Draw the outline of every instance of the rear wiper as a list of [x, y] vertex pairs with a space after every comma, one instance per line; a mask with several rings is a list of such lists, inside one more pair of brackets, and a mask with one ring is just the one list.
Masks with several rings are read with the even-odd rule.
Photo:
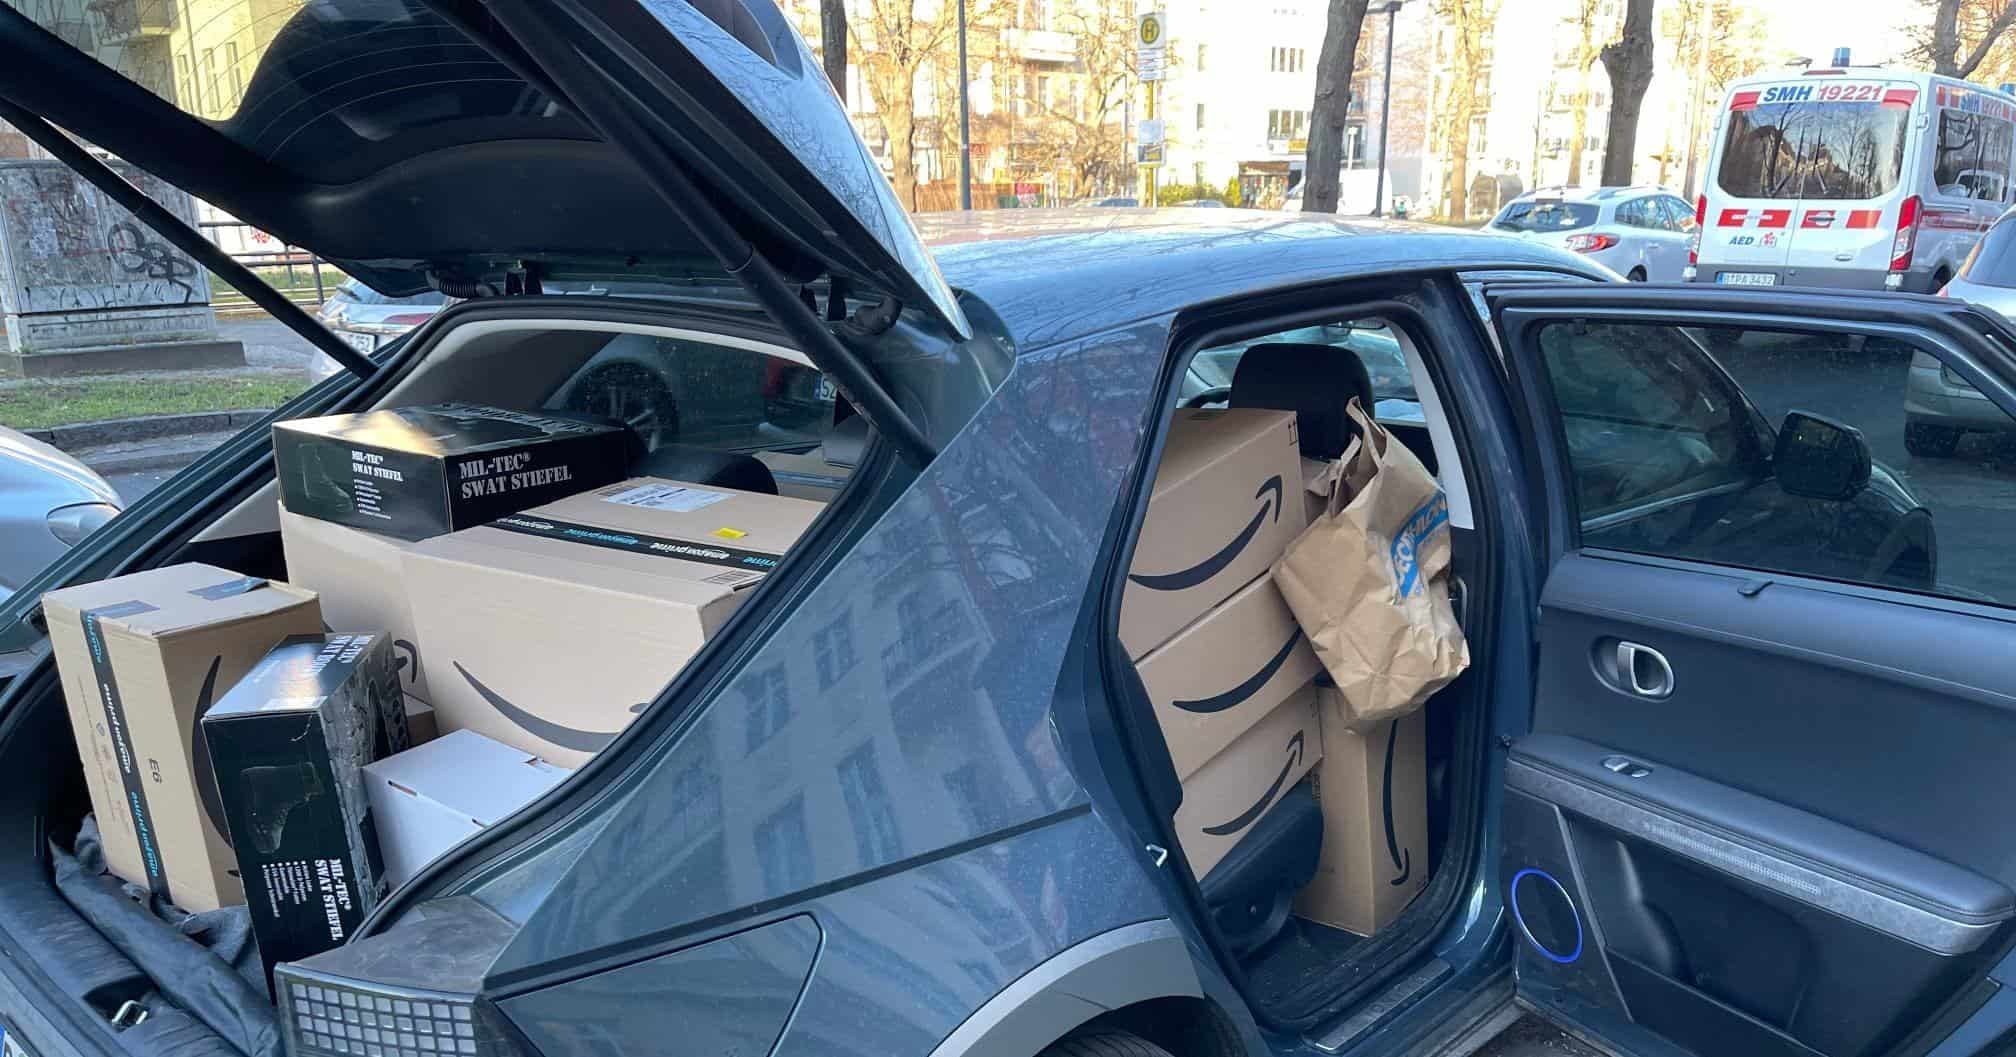
[[36, 115], [0, 97], [0, 120], [13, 126], [179, 250], [195, 260], [359, 378], [369, 378], [378, 367], [198, 231], [129, 183], [93, 154]]

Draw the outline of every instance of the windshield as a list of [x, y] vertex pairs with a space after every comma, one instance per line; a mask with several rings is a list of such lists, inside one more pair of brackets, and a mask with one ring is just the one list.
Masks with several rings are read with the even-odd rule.
[[1970, 283], [2016, 289], [2016, 219], [2006, 216], [1984, 234], [1960, 269], [1959, 277]]
[[[1901, 174], [1908, 107], [1880, 102], [1843, 102], [1816, 98], [1731, 108], [1717, 178], [1721, 190], [1735, 197], [1852, 200], [1881, 196], [1896, 188]], [[1765, 98], [1772, 98], [1774, 90], [1765, 90]]]
[[1492, 222], [1491, 227], [1499, 230], [1541, 232], [1563, 231], [1586, 227], [1596, 223], [1600, 208], [1591, 204], [1541, 200], [1513, 202]]

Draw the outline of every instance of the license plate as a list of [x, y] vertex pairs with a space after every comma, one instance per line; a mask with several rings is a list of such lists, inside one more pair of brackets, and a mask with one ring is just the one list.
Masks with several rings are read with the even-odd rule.
[[1730, 285], [1761, 286], [1777, 285], [1778, 276], [1774, 273], [1742, 272], [1717, 272], [1717, 284]]
[[346, 342], [358, 351], [367, 355], [374, 353], [377, 339], [376, 335], [348, 331], [344, 331], [340, 334]]

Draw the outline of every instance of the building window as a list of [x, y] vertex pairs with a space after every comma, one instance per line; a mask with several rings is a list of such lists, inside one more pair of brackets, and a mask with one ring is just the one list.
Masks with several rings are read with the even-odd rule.
[[215, 48], [202, 50], [199, 84], [207, 114], [214, 116], [219, 109], [217, 91], [218, 78], [217, 77]]
[[1206, 68], [1206, 59], [1207, 49], [1205, 43], [1199, 43], [1196, 48], [1195, 68], [1197, 72], [1203, 72]]
[[865, 867], [895, 860], [902, 852], [896, 821], [885, 785], [880, 778], [878, 761], [872, 744], [864, 744], [841, 761], [838, 774], [843, 796], [851, 821], [861, 865]]
[[813, 641], [816, 665], [822, 690], [831, 688], [855, 666], [857, 659], [851, 631], [851, 608], [814, 634]]
[[1472, 118], [1469, 133], [1469, 152], [1473, 155], [1478, 155], [1486, 152], [1487, 137], [1485, 116], [1480, 115]]
[[242, 70], [240, 66], [238, 45], [234, 42], [227, 42], [224, 46], [231, 97], [228, 108], [235, 111], [243, 97], [244, 86]]
[[1303, 110], [1293, 110], [1278, 109], [1269, 111], [1269, 139], [1301, 139], [1306, 133], [1308, 112]]
[[1198, 131], [1202, 131], [1205, 125], [1206, 116], [1205, 103], [1198, 103], [1195, 107], [1195, 127]]
[[804, 800], [800, 794], [756, 826], [755, 843], [761, 872], [770, 894], [782, 894], [810, 886], [813, 876], [809, 835], [805, 815]]
[[745, 720], [745, 731], [748, 750], [752, 752], [777, 734], [791, 717], [791, 706], [785, 669], [781, 665], [748, 674], [745, 692], [748, 702], [748, 711]]

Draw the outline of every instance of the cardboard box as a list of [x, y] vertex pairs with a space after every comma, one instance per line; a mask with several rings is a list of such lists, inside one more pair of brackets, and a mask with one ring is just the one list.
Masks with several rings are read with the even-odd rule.
[[201, 716], [283, 637], [321, 631], [321, 613], [312, 592], [203, 565], [183, 563], [47, 593], [42, 602], [109, 867], [121, 878], [141, 884], [186, 910], [200, 912], [244, 901], [207, 750], [197, 731]]
[[295, 513], [416, 541], [477, 524], [621, 478], [642, 445], [626, 427], [581, 418], [453, 403], [385, 409], [276, 423], [272, 437], [282, 504]]
[[[1296, 912], [1306, 918], [1368, 937], [1387, 925], [1404, 910], [1425, 885], [1430, 873], [1427, 838], [1424, 714], [1417, 710], [1363, 734], [1353, 733], [1340, 722], [1323, 723], [1324, 754], [1316, 783], [1324, 819], [1324, 838], [1318, 873], [1296, 900]], [[1325, 721], [1343, 707], [1333, 687], [1318, 687], [1318, 699]]]
[[1295, 414], [1261, 409], [1183, 410], [1175, 412], [1137, 544], [1122, 601], [1120, 635], [1130, 657], [1138, 659], [1269, 568], [1306, 524]]
[[425, 661], [414, 626], [403, 578], [401, 555], [414, 544], [403, 540], [301, 515], [282, 508], [279, 513], [282, 542], [290, 582], [317, 592], [326, 625], [335, 630], [383, 629], [388, 635], [415, 743], [432, 737], [433, 718], [426, 683]]
[[437, 740], [365, 766], [364, 773], [388, 882], [396, 888], [454, 845], [505, 818], [565, 779], [572, 772], [468, 730], [448, 732]]
[[1180, 842], [1196, 877], [1203, 878], [1274, 804], [1314, 767], [1322, 752], [1313, 687], [1303, 689], [1288, 698], [1182, 783], [1183, 801], [1174, 816]]
[[1310, 684], [1322, 668], [1270, 577], [1265, 573], [1136, 663], [1180, 779], [1189, 777], [1292, 694]]
[[613, 739], [699, 649], [825, 508], [809, 501], [641, 477], [421, 543], [405, 554], [403, 568], [418, 634], [430, 653], [429, 686], [441, 731], [470, 729], [563, 766], [579, 767]]
[[269, 981], [275, 963], [297, 960], [342, 944], [387, 891], [363, 771], [369, 763], [409, 748], [406, 719], [389, 636], [379, 633], [302, 635], [285, 639], [214, 705], [201, 721], [260, 953]]

